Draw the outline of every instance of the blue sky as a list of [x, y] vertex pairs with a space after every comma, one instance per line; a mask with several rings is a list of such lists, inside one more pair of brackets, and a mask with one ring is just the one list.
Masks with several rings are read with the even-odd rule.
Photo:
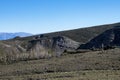
[[120, 22], [120, 0], [0, 0], [0, 32], [27, 32], [35, 34], [52, 32], [64, 30], [74, 29], [79, 28], [93, 26], [97, 25], [113, 23]]

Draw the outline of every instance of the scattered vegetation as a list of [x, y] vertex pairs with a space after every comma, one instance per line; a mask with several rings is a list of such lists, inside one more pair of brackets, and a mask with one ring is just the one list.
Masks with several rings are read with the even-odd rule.
[[[12, 39], [4, 41], [0, 41], [0, 80], [119, 80], [120, 78], [120, 56], [119, 51], [120, 53], [120, 48], [115, 48], [107, 49], [99, 51], [83, 50], [71, 51], [65, 50], [63, 55], [60, 57], [51, 57], [44, 59], [35, 58], [36, 55], [31, 53], [25, 53], [23, 48], [26, 48], [26, 44], [34, 38], [36, 36], [32, 36], [28, 37], [20, 38], [19, 37]], [[58, 32], [46, 34], [43, 35], [46, 36], [50, 36], [48, 37], [59, 36], [65, 36], [70, 38], [81, 43], [85, 43], [94, 37], [98, 35], [106, 30], [111, 28], [117, 25], [118, 27], [120, 24], [120, 23], [115, 24], [107, 25], [106, 25], [88, 28], [85, 28], [67, 31]], [[52, 50], [49, 50], [48, 48], [48, 54], [50, 55], [52, 54]], [[37, 52], [39, 53], [39, 48]], [[20, 61], [18, 60], [17, 62], [17, 59], [20, 59]], [[37, 48], [39, 47], [37, 46], [36, 46]], [[42, 47], [41, 50], [43, 49]], [[17, 50], [20, 49], [19, 51]], [[16, 53], [17, 51], [17, 55]]]
[[119, 80], [120, 78], [120, 71], [118, 70], [113, 70], [115, 71], [111, 70], [93, 70], [89, 71], [80, 71], [68, 72], [64, 72], [50, 73], [36, 74], [23, 75], [17, 76], [8, 76], [0, 77], [0, 80]]
[[102, 51], [87, 52], [83, 53], [71, 54], [64, 55], [60, 57], [55, 57], [47, 59], [34, 60], [24, 61], [19, 62], [11, 64], [0, 64], [0, 79], [3, 80], [77, 80], [81, 79], [86, 80], [108, 80], [110, 79], [115, 80], [119, 80], [120, 76], [119, 77], [120, 73], [119, 71], [120, 69], [120, 53], [119, 55], [120, 50], [119, 48], [115, 48], [117, 49], [114, 49]]

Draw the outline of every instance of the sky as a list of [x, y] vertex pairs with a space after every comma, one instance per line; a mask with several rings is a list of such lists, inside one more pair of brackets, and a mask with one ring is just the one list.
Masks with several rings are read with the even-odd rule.
[[35, 34], [46, 33], [59, 31], [66, 30], [75, 29], [80, 28], [93, 26], [97, 25], [108, 24], [119, 22], [120, 22], [120, 0], [0, 0], [0, 32], [25, 32]]

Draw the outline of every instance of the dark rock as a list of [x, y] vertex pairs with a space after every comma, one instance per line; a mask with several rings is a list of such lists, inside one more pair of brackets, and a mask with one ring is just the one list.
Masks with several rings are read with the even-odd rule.
[[38, 38], [34, 40], [29, 41], [27, 48], [27, 51], [29, 51], [35, 54], [39, 54], [38, 57], [40, 54], [44, 54], [45, 57], [47, 55], [52, 56], [50, 55], [55, 56], [59, 56], [66, 50], [70, 49], [74, 49], [74, 50], [78, 48], [79, 44], [79, 43], [68, 38], [64, 36], [58, 36], [54, 37], [50, 37], [52, 38], [46, 37]]
[[108, 48], [114, 48], [116, 46], [120, 46], [120, 26], [116, 26], [118, 27], [115, 27], [111, 29], [107, 30], [101, 34], [97, 36], [88, 42], [88, 43], [80, 45], [79, 49], [108, 49], [106, 48], [110, 49]]

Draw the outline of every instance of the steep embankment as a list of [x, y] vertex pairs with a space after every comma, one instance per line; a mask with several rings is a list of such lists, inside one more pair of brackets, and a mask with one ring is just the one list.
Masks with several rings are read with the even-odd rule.
[[108, 49], [106, 48], [110, 49], [108, 48], [119, 47], [120, 45], [120, 26], [117, 26], [111, 29], [107, 30], [101, 34], [97, 36], [91, 40], [87, 43], [80, 46], [81, 49], [93, 49], [91, 48], [98, 49], [102, 49], [100, 48]]

